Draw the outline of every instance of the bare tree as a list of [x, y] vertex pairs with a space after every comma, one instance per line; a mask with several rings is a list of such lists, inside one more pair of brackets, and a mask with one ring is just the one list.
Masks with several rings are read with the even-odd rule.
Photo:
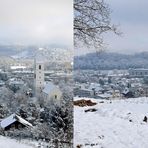
[[117, 26], [111, 24], [110, 14], [111, 12], [109, 8], [108, 4], [105, 3], [104, 0], [74, 0], [74, 33], [75, 45], [77, 45], [81, 42], [90, 47], [91, 46], [93, 46], [97, 48], [103, 45], [103, 39], [102, 34], [109, 31], [112, 31], [117, 34], [121, 34], [120, 33], [117, 29]]

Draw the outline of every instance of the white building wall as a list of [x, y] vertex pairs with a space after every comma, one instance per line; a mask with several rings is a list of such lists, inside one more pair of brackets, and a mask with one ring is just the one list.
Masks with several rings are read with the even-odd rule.
[[61, 102], [62, 92], [58, 89], [54, 89], [48, 93], [42, 92], [42, 97], [43, 97], [45, 102], [48, 103], [48, 102], [53, 103], [60, 104]]

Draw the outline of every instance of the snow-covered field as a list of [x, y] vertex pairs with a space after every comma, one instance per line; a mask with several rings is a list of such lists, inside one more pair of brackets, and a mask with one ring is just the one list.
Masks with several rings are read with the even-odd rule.
[[[99, 148], [148, 148], [148, 123], [143, 121], [144, 117], [147, 116], [148, 118], [148, 98], [132, 98], [134, 99], [122, 100], [113, 100], [113, 101], [90, 99], [94, 102], [97, 102], [97, 105], [89, 107], [82, 107], [74, 106], [74, 147], [78, 146], [78, 145], [83, 148], [83, 147], [90, 148], [88, 147]], [[94, 108], [98, 110], [94, 112], [85, 112], [86, 109], [91, 109], [89, 108]], [[78, 100], [83, 98], [74, 98]], [[100, 101], [104, 101], [104, 103], [99, 103]]]

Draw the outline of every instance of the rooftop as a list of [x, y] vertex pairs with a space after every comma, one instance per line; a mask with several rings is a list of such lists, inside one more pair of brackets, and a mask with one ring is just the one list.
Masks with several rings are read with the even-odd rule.
[[49, 83], [46, 83], [44, 88], [43, 91], [44, 93], [48, 93], [54, 90], [54, 89], [58, 89], [58, 86], [55, 85], [51, 82], [47, 82]]
[[27, 121], [21, 117], [15, 114], [10, 115], [9, 117], [7, 117], [1, 121], [1, 127], [4, 128], [5, 128], [13, 123], [17, 121], [21, 123], [26, 126], [31, 126], [32, 128], [32, 124]]

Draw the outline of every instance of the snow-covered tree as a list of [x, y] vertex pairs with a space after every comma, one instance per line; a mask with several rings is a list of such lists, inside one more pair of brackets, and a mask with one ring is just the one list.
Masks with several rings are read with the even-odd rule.
[[102, 45], [103, 41], [103, 39], [102, 34], [105, 32], [112, 31], [118, 34], [119, 34], [119, 31], [117, 31], [117, 27], [116, 26], [111, 24], [110, 13], [111, 12], [109, 7], [108, 4], [105, 3], [104, 0], [74, 0], [74, 34], [75, 44], [77, 45], [80, 41], [89, 46], [92, 45], [98, 48], [99, 47]]

